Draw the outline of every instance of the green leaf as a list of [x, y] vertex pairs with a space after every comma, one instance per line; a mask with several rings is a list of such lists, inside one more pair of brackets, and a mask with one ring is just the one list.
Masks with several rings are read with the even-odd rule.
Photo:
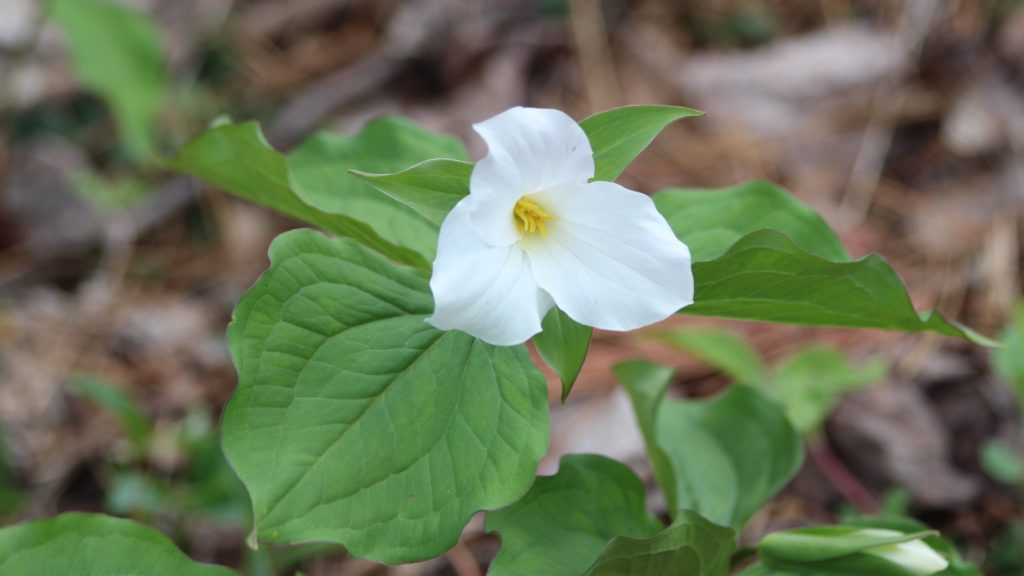
[[[460, 141], [452, 137], [432, 133], [404, 119], [385, 117], [371, 122], [355, 136], [321, 132], [307, 139], [295, 150], [288, 155], [288, 179], [297, 196], [307, 204], [326, 213], [347, 215], [368, 224], [376, 233], [389, 242], [415, 250], [428, 260], [432, 260], [436, 251], [437, 225], [400, 201], [379, 192], [366, 182], [351, 174], [349, 170], [374, 173], [392, 173], [432, 158], [441, 157], [463, 160], [468, 156]], [[410, 183], [407, 174], [404, 182]]]
[[566, 401], [585, 360], [591, 340], [592, 328], [577, 323], [558, 308], [553, 308], [542, 321], [542, 332], [532, 338], [538, 353], [544, 361], [560, 377], [562, 384], [561, 402]]
[[966, 339], [985, 346], [998, 345], [991, 340], [957, 324], [948, 322], [935, 312], [916, 313], [903, 284], [886, 262], [875, 254], [853, 262], [832, 262], [804, 251], [782, 233], [771, 230], [762, 230], [745, 236], [719, 258], [694, 264], [695, 288], [695, 303], [681, 311], [687, 314], [806, 325], [871, 328], [912, 332], [932, 332]]
[[735, 535], [733, 531], [710, 522], [694, 512], [686, 510], [679, 513], [671, 526], [656, 536], [645, 540], [622, 536], [616, 538], [611, 541], [587, 576], [661, 576], [670, 574], [680, 576], [725, 576], [729, 573], [731, 554], [735, 545]]
[[656, 480], [666, 500], [666, 507], [670, 512], [678, 510], [677, 482], [672, 460], [662, 446], [658, 437], [657, 424], [658, 416], [665, 393], [672, 382], [673, 374], [671, 369], [654, 363], [636, 360], [619, 363], [613, 367], [613, 371], [629, 395], [641, 431]]
[[730, 188], [705, 190], [683, 189], [668, 189], [654, 195], [655, 204], [675, 232], [689, 247], [695, 262], [711, 260], [720, 256], [745, 235], [763, 229], [772, 229], [783, 233], [805, 252], [833, 261], [848, 261], [850, 258], [838, 237], [816, 212], [773, 183], [762, 181], [753, 181]]
[[351, 176], [362, 179], [383, 193], [411, 208], [429, 221], [439, 227], [453, 207], [463, 198], [469, 194], [469, 183], [474, 164], [457, 160], [442, 159], [426, 160], [400, 172], [389, 174], [373, 174], [350, 169]]
[[151, 424], [145, 414], [132, 397], [105, 380], [95, 377], [83, 375], [72, 377], [69, 389], [72, 393], [87, 399], [109, 412], [115, 417], [135, 449], [140, 455], [147, 450], [151, 429]]
[[914, 572], [890, 561], [869, 553], [871, 549], [922, 539], [931, 546], [930, 540], [938, 534], [928, 530], [905, 532], [898, 531], [895, 535], [864, 534], [863, 527], [883, 527], [873, 523], [866, 523], [861, 526], [824, 526], [805, 528], [773, 533], [765, 537], [758, 546], [759, 555], [768, 568], [767, 574], [779, 574], [773, 570], [782, 570], [786, 573], [847, 576], [860, 576], [866, 574], [881, 576], [914, 576]]
[[155, 155], [156, 120], [165, 100], [167, 87], [159, 30], [145, 15], [117, 4], [93, 0], [52, 0], [49, 5], [49, 15], [63, 30], [68, 37], [74, 70], [81, 83], [102, 97], [109, 105], [128, 152], [137, 160], [148, 161]]
[[1004, 346], [993, 351], [992, 356], [993, 366], [998, 374], [1010, 384], [1016, 395], [1020, 406], [1024, 409], [1024, 301], [1017, 303], [1007, 324], [1003, 330], [1001, 337]]
[[227, 568], [193, 562], [160, 532], [133, 522], [99, 515], [70, 513], [53, 519], [33, 521], [0, 530], [0, 573], [13, 575], [32, 574], [73, 574], [83, 576], [131, 575], [162, 576], [225, 576], [237, 574]]
[[196, 176], [235, 195], [340, 236], [351, 238], [399, 262], [420, 267], [427, 267], [427, 262], [420, 253], [385, 240], [365, 223], [348, 216], [328, 213], [307, 204], [293, 191], [289, 183], [287, 159], [267, 144], [258, 124], [252, 122], [237, 124], [219, 122], [186, 145], [175, 159], [168, 163], [169, 168]]
[[754, 385], [762, 384], [765, 380], [767, 371], [755, 349], [743, 339], [731, 331], [711, 328], [692, 328], [679, 330], [657, 332], [656, 336], [661, 340], [684, 350], [739, 382]]
[[589, 139], [594, 154], [595, 174], [593, 180], [604, 181], [614, 181], [635, 157], [639, 155], [668, 124], [683, 118], [703, 115], [703, 112], [684, 107], [668, 106], [626, 106], [598, 113], [585, 119], [579, 123]]
[[488, 572], [492, 576], [515, 575], [546, 576], [583, 576], [601, 555], [608, 543], [617, 537], [650, 538], [662, 529], [661, 523], [645, 509], [645, 492], [643, 484], [626, 466], [604, 457], [593, 455], [570, 455], [562, 458], [558, 474], [538, 478], [524, 498], [509, 507], [486, 514], [485, 530], [500, 533], [502, 545]]
[[394, 563], [421, 560], [438, 555], [454, 544], [473, 512], [507, 506], [527, 491], [547, 444], [547, 386], [523, 347], [491, 347], [459, 331], [441, 332], [424, 322], [434, 307], [423, 272], [401, 268], [352, 241], [328, 238], [307, 229], [278, 236], [270, 250], [271, 267], [238, 304], [228, 337], [240, 384], [225, 411], [222, 431], [225, 453], [252, 496], [257, 538], [270, 542], [324, 541], [344, 544], [353, 555]]
[[[803, 459], [802, 442], [787, 420], [781, 408], [755, 389], [741, 385], [733, 385], [724, 393], [710, 400], [684, 401], [663, 398], [669, 379], [657, 373], [656, 365], [629, 363], [630, 370], [636, 371], [646, 368], [650, 375], [647, 379], [625, 375], [621, 369], [616, 372], [632, 398], [656, 473], [669, 501], [674, 491], [677, 506], [694, 510], [713, 522], [738, 529], [785, 485], [799, 469]], [[670, 461], [675, 489], [664, 489], [668, 473], [658, 474], [659, 461]], [[651, 443], [652, 429], [656, 443]]]
[[982, 466], [988, 475], [1000, 482], [1010, 485], [1018, 485], [1024, 483], [1024, 464], [1020, 455], [1004, 442], [994, 439], [990, 439], [983, 444], [980, 456]]
[[882, 536], [864, 533], [864, 526], [850, 526], [832, 525], [796, 529], [769, 534], [762, 539], [758, 546], [759, 554], [764, 558], [773, 558], [801, 562], [815, 562], [837, 558], [873, 548], [921, 539], [937, 534], [933, 531], [925, 530]]
[[824, 346], [813, 346], [802, 350], [776, 366], [768, 391], [787, 407], [787, 415], [794, 426], [801, 434], [807, 435], [817, 431], [837, 403], [842, 394], [881, 381], [888, 372], [888, 365], [884, 360], [877, 358], [861, 361], [857, 365], [851, 364], [840, 350]]

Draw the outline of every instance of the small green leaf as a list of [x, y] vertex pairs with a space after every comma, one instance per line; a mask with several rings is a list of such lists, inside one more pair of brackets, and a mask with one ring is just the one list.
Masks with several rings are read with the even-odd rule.
[[[739, 529], [795, 475], [803, 461], [803, 448], [800, 438], [788, 422], [782, 409], [755, 389], [741, 385], [733, 385], [724, 393], [710, 400], [684, 401], [663, 398], [668, 379], [653, 364], [627, 363], [630, 372], [645, 370], [650, 374], [645, 378], [629, 374], [620, 368], [616, 371], [632, 399], [657, 477], [670, 503], [674, 492], [677, 507], [695, 510], [713, 522]], [[659, 473], [659, 462], [669, 461], [675, 482], [674, 490], [664, 488], [669, 473]], [[651, 443], [652, 429], [655, 442]]]
[[948, 322], [935, 312], [916, 313], [903, 284], [886, 262], [875, 254], [853, 262], [833, 262], [804, 251], [782, 233], [771, 230], [762, 230], [745, 236], [719, 258], [694, 264], [693, 270], [696, 282], [694, 304], [683, 309], [683, 313], [745, 320], [809, 325], [872, 328], [910, 332], [931, 332], [967, 339], [980, 345], [997, 346], [995, 342], [955, 323]]
[[353, 176], [364, 180], [380, 191], [411, 208], [435, 225], [440, 226], [450, 211], [463, 198], [469, 194], [469, 184], [473, 167], [472, 163], [446, 159], [435, 159], [422, 162], [400, 172], [389, 174], [373, 174], [350, 169]]
[[[373, 173], [395, 173], [423, 161], [440, 157], [464, 160], [468, 156], [461, 142], [455, 138], [430, 132], [404, 119], [384, 116], [371, 122], [354, 136], [324, 132], [318, 133], [307, 139], [295, 150], [288, 155], [288, 177], [292, 188], [301, 200], [313, 207], [327, 213], [345, 215], [368, 224], [376, 233], [389, 242], [415, 250], [428, 260], [432, 260], [436, 251], [437, 225], [402, 202], [388, 195], [383, 195], [366, 182], [351, 174], [350, 170]], [[406, 185], [411, 183], [406, 174]]]
[[53, 519], [33, 521], [0, 530], [0, 574], [21, 575], [35, 574], [116, 575], [178, 576], [229, 576], [237, 573], [223, 567], [193, 562], [160, 532], [134, 522], [98, 515], [71, 513]]
[[1020, 406], [1024, 411], [1024, 301], [1017, 303], [1007, 324], [1003, 330], [1001, 337], [1004, 346], [993, 351], [992, 356], [993, 366], [998, 374], [1010, 384], [1016, 395]]
[[712, 260], [720, 256], [745, 235], [763, 229], [771, 229], [784, 233], [802, 250], [829, 260], [846, 262], [850, 259], [839, 238], [816, 212], [773, 183], [762, 181], [753, 181], [730, 188], [704, 190], [682, 189], [670, 189], [659, 192], [653, 197], [657, 208], [666, 218], [678, 237], [688, 244], [695, 262]]
[[614, 366], [613, 371], [629, 395], [641, 431], [656, 480], [666, 500], [666, 508], [671, 512], [678, 510], [677, 482], [672, 461], [658, 439], [657, 424], [658, 416], [665, 393], [672, 382], [673, 374], [671, 369], [654, 363], [643, 361], [627, 361]]
[[672, 525], [654, 537], [644, 540], [623, 536], [617, 537], [611, 541], [587, 576], [661, 576], [670, 574], [680, 576], [725, 576], [729, 573], [731, 554], [735, 546], [735, 535], [733, 530], [712, 523], [694, 512], [687, 510], [679, 513]]
[[97, 0], [51, 0], [48, 15], [67, 33], [75, 72], [81, 82], [104, 99], [109, 105], [128, 152], [137, 160], [148, 161], [155, 155], [156, 120], [166, 98], [167, 85], [159, 30], [145, 15], [129, 8]]
[[579, 123], [589, 139], [594, 154], [595, 174], [593, 180], [604, 181], [614, 181], [636, 156], [640, 154], [667, 125], [679, 119], [703, 115], [703, 112], [684, 107], [668, 106], [626, 106], [608, 110], [592, 115]]
[[711, 328], [691, 328], [682, 330], [666, 331], [655, 333], [659, 339], [684, 350], [741, 383], [759, 385], [765, 381], [766, 370], [756, 350], [744, 340], [731, 331]]
[[87, 399], [111, 413], [117, 420], [136, 451], [141, 454], [147, 450], [151, 429], [149, 420], [133, 398], [107, 381], [92, 376], [80, 375], [72, 378], [69, 389], [72, 393]]
[[562, 384], [562, 403], [567, 399], [584, 363], [591, 342], [592, 328], [577, 323], [558, 308], [553, 308], [542, 321], [542, 332], [533, 337], [533, 341], [538, 353], [544, 361], [560, 377]]
[[439, 332], [424, 321], [434, 308], [425, 273], [397, 266], [348, 239], [330, 239], [307, 229], [282, 234], [270, 248], [271, 267], [240, 301], [227, 337], [239, 375], [239, 387], [225, 410], [222, 435], [225, 453], [252, 496], [257, 538], [270, 542], [334, 542], [346, 546], [351, 554], [394, 563], [421, 560], [440, 554], [455, 543], [469, 518], [478, 510], [499, 508], [515, 501], [528, 489], [547, 446], [547, 385], [523, 346], [502, 348], [487, 345], [459, 331]]
[[486, 531], [500, 533], [502, 545], [488, 572], [492, 576], [515, 575], [546, 576], [580, 576], [585, 575], [611, 540], [620, 536], [647, 538], [655, 536], [662, 528], [661, 523], [646, 510], [644, 485], [628, 467], [604, 457], [591, 455], [572, 455], [563, 457], [557, 475], [539, 477], [524, 497], [509, 507], [486, 514]]
[[252, 122], [239, 124], [219, 122], [187, 144], [175, 159], [168, 163], [168, 168], [194, 175], [235, 195], [340, 236], [351, 238], [399, 262], [424, 268], [429, 265], [421, 253], [385, 240], [368, 225], [354, 217], [328, 213], [307, 204], [293, 191], [289, 183], [287, 159], [267, 144], [258, 124]]
[[850, 363], [841, 351], [831, 347], [814, 346], [802, 350], [776, 366], [775, 372], [766, 390], [787, 407], [787, 415], [794, 426], [802, 435], [812, 434], [819, 430], [824, 421], [835, 406], [842, 394], [881, 381], [888, 372], [888, 365], [884, 360], [876, 358], [860, 362], [856, 365]]
[[982, 465], [986, 472], [993, 478], [1000, 482], [1010, 485], [1018, 485], [1024, 483], [1024, 461], [1022, 461], [1021, 456], [1005, 443], [995, 439], [990, 439], [983, 444], [980, 456]]

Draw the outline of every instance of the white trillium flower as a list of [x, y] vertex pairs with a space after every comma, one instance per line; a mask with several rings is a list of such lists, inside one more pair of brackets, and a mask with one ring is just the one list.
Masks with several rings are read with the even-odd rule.
[[[917, 539], [901, 543], [881, 546], [865, 550], [864, 553], [875, 555], [900, 566], [918, 576], [928, 576], [946, 569], [949, 564], [948, 560], [921, 540]], [[884, 529], [865, 529], [860, 532], [867, 535], [881, 537], [899, 536], [900, 532]]]
[[602, 329], [628, 331], [663, 320], [693, 302], [694, 287], [689, 249], [678, 240], [649, 197], [610, 182], [589, 182], [596, 170], [588, 136], [571, 117], [557, 110], [515, 107], [474, 126], [488, 146], [488, 155], [473, 168], [469, 195], [457, 204], [442, 223], [431, 285], [436, 307], [428, 322], [443, 330], [458, 329], [494, 345], [518, 345], [541, 331], [541, 320], [554, 305], [581, 324]]

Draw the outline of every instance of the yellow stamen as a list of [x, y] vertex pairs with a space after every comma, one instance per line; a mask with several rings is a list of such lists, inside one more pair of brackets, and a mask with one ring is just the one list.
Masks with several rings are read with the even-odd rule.
[[540, 208], [535, 202], [524, 197], [519, 199], [514, 208], [513, 215], [514, 222], [521, 232], [528, 234], [538, 232], [546, 236], [548, 232], [544, 222], [551, 220], [553, 217]]

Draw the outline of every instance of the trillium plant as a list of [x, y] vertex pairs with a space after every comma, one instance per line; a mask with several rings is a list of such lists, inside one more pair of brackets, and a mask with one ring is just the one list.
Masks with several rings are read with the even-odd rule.
[[[312, 226], [281, 234], [269, 247], [269, 268], [239, 301], [227, 336], [239, 384], [222, 417], [222, 449], [252, 499], [251, 547], [326, 542], [343, 546], [352, 555], [386, 563], [416, 562], [446, 553], [477, 513], [501, 542], [489, 574], [542, 576], [607, 575], [979, 575], [941, 535], [906, 517], [856, 517], [838, 524], [756, 533], [743, 529], [801, 468], [805, 440], [825, 418], [798, 391], [815, 389], [814, 379], [783, 387], [801, 373], [796, 363], [778, 367], [771, 378], [783, 395], [764, 387], [757, 359], [728, 372], [737, 382], [711, 398], [683, 399], [671, 393], [672, 370], [649, 362], [625, 361], [614, 370], [633, 406], [659, 498], [651, 498], [635, 470], [601, 455], [563, 455], [553, 475], [536, 475], [549, 447], [549, 386], [525, 344], [561, 379], [563, 402], [569, 401], [594, 329], [633, 332], [678, 314], [767, 322], [935, 333], [989, 346], [990, 340], [935, 313], [916, 311], [903, 284], [880, 256], [853, 259], [819, 215], [775, 185], [757, 181], [722, 189], [629, 190], [613, 181], [667, 124], [701, 113], [672, 106], [631, 106], [604, 111], [578, 123], [562, 111], [516, 107], [472, 126], [488, 150], [474, 165], [461, 142], [398, 118], [378, 118], [354, 136], [319, 132], [285, 155], [268, 145], [257, 124], [220, 120], [185, 146], [166, 166]], [[157, 531], [126, 521], [96, 515], [68, 515], [0, 530], [0, 574], [65, 573], [228, 574], [227, 568], [192, 563]], [[686, 346], [724, 354], [732, 344], [711, 332], [693, 332]]]

